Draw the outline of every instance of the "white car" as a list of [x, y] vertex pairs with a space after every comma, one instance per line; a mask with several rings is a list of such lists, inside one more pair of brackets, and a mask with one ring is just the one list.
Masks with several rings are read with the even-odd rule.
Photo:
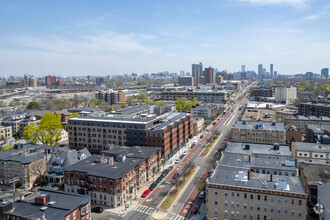
[[196, 145], [197, 143], [197, 141], [193, 141], [192, 145], [193, 144]]
[[181, 154], [183, 155], [187, 155], [187, 151], [185, 151]]
[[181, 161], [178, 159], [177, 159], [175, 160], [175, 164], [177, 164]]

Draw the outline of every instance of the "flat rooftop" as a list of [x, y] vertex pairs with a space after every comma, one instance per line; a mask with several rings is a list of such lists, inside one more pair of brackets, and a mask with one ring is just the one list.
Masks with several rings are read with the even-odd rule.
[[312, 152], [329, 153], [330, 151], [330, 145], [324, 144], [313, 143], [301, 142], [292, 142], [293, 146], [293, 147], [295, 150], [296, 151], [303, 151]]
[[186, 113], [176, 112], [169, 112], [159, 116], [159, 119], [164, 122], [160, 124], [155, 127], [154, 126], [154, 130], [158, 130], [162, 129], [167, 126], [179, 120], [187, 115]]
[[139, 105], [129, 106], [129, 107], [117, 110], [116, 112], [121, 113], [123, 113], [138, 109], [143, 108], [147, 108], [151, 106], [147, 104], [141, 104]]
[[328, 122], [330, 121], [330, 118], [326, 116], [317, 117], [315, 116], [311, 116], [307, 117], [305, 116], [299, 115], [295, 117], [293, 116], [292, 115], [289, 119], [295, 120], [308, 121], [318, 121], [323, 122], [321, 121]]
[[[295, 193], [305, 195], [304, 189], [298, 176], [285, 176], [273, 175], [273, 180], [274, 181], [270, 182], [270, 175], [268, 174], [255, 173], [251, 172], [250, 175], [250, 179], [247, 179], [247, 172], [248, 168], [244, 168], [228, 166], [224, 165], [218, 165], [215, 170], [212, 176], [208, 180], [208, 184], [213, 184], [229, 186], [249, 188], [268, 191], [278, 191], [291, 193]], [[279, 181], [286, 183], [284, 188], [279, 187]], [[240, 179], [238, 173], [244, 171], [244, 177]]]
[[330, 104], [328, 103], [316, 103], [309, 102], [305, 103], [301, 103], [301, 104], [308, 105], [320, 106], [325, 107], [330, 107]]
[[[279, 145], [279, 150], [274, 150], [274, 145], [268, 144], [260, 144], [250, 143], [232, 142], [228, 142], [227, 146], [225, 150], [226, 153], [234, 153], [248, 155], [277, 155], [290, 157], [292, 155], [290, 149], [288, 145]], [[249, 145], [249, 150], [246, 150], [244, 146]]]
[[93, 113], [88, 116], [78, 116], [68, 120], [71, 121], [86, 121], [105, 122], [109, 122], [126, 123], [130, 123], [145, 124], [151, 122], [151, 121], [156, 119], [158, 117], [155, 115], [149, 115], [145, 116], [139, 115], [134, 115], [118, 114], [114, 114], [102, 112], [98, 113]]
[[[95, 159], [99, 156], [97, 155], [92, 155], [92, 156], [84, 160], [80, 161], [73, 165], [66, 168], [65, 170], [68, 171], [75, 171], [90, 174], [88, 175], [103, 177], [111, 179], [119, 179], [123, 177], [131, 170], [137, 166], [143, 163], [144, 160], [139, 158], [134, 158], [126, 157], [126, 161], [120, 162], [114, 161], [114, 163], [113, 164], [107, 163], [99, 163], [95, 162]], [[111, 159], [110, 158], [112, 157], [106, 156], [103, 157]]]
[[[285, 131], [285, 128], [283, 123], [275, 122], [275, 124], [274, 124], [271, 122], [255, 121], [257, 122], [245, 121], [238, 121], [234, 124], [233, 128], [255, 130], [262, 130], [279, 131]], [[258, 128], [255, 127], [258, 126]]]
[[101, 154], [105, 153], [107, 154], [118, 155], [122, 155], [130, 158], [134, 158], [145, 159], [149, 158], [157, 152], [162, 150], [162, 148], [158, 147], [150, 147], [138, 146], [130, 147], [116, 146], [109, 150], [105, 150], [101, 151]]

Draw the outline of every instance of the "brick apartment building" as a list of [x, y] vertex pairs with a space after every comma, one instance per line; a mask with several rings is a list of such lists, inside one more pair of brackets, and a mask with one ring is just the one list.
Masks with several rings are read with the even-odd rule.
[[92, 203], [98, 204], [111, 207], [117, 207], [122, 206], [130, 199], [137, 198], [136, 190], [137, 190], [148, 181], [152, 181], [154, 173], [158, 172], [160, 168], [160, 164], [161, 160], [160, 155], [161, 148], [153, 147], [130, 147], [122, 149], [122, 147], [119, 147], [102, 152], [105, 155], [94, 155], [71, 166], [65, 169], [64, 181], [65, 185], [65, 191], [68, 192], [78, 193], [90, 196]]
[[86, 116], [79, 116], [75, 118], [69, 119], [68, 123], [69, 141], [69, 146], [76, 149], [87, 148], [92, 152], [98, 153], [103, 150], [107, 150], [109, 145], [130, 146], [149, 146], [162, 147], [163, 151], [167, 159], [187, 142], [189, 137], [193, 134], [193, 119], [189, 114], [181, 113], [171, 112], [159, 116], [153, 115], [142, 116], [140, 115], [127, 115], [100, 113], [92, 114]]
[[111, 89], [107, 91], [99, 91], [95, 94], [95, 98], [102, 100], [106, 102], [110, 105], [116, 104], [126, 100], [125, 96], [125, 92], [121, 91], [115, 91]]
[[316, 103], [310, 102], [308, 103], [300, 103], [298, 106], [298, 113], [299, 115], [303, 115], [307, 117], [310, 116], [317, 116], [315, 117], [325, 116], [330, 117], [330, 104], [328, 103]]
[[232, 141], [243, 142], [262, 143], [271, 144], [275, 143], [284, 144], [286, 143], [286, 131], [283, 123], [271, 122], [255, 121], [257, 122], [248, 121], [242, 120], [244, 121], [237, 121], [231, 130], [231, 135]]

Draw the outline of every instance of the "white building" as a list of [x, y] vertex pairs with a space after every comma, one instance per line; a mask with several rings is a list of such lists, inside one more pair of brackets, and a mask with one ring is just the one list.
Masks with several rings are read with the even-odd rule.
[[318, 199], [317, 210], [319, 214], [319, 219], [326, 220], [330, 220], [330, 199], [329, 195], [330, 187], [330, 183], [323, 183], [318, 185]]
[[294, 102], [295, 99], [297, 99], [297, 88], [295, 87], [287, 87], [283, 86], [281, 87], [276, 87], [275, 90], [275, 100], [278, 102], [285, 102], [287, 104]]

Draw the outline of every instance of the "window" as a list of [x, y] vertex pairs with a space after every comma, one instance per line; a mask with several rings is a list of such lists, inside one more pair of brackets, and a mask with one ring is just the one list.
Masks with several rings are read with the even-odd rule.
[[234, 217], [234, 211], [231, 211], [231, 217]]
[[226, 190], [224, 193], [226, 197], [228, 196], [228, 192]]
[[232, 201], [231, 203], [231, 207], [234, 207], [234, 202]]
[[246, 213], [244, 213], [243, 216], [244, 219], [248, 218], [247, 217]]
[[260, 205], [257, 205], [257, 210], [260, 211]]
[[292, 205], [294, 205], [294, 199], [292, 199], [291, 202]]
[[214, 192], [216, 196], [218, 193], [218, 191], [216, 190]]
[[281, 198], [278, 198], [278, 203], [281, 203]]
[[241, 196], [240, 195], [238, 191], [237, 193], [237, 197]]
[[274, 213], [274, 207], [272, 205], [270, 209], [272, 213], [273, 211]]
[[246, 200], [247, 196], [247, 193], [244, 193], [244, 197]]
[[250, 197], [251, 200], [253, 200], [253, 194], [251, 194]]
[[247, 203], [244, 203], [244, 209], [248, 208], [247, 207]]
[[281, 213], [281, 208], [278, 208], [277, 211], [277, 213]]
[[300, 207], [302, 204], [302, 200], [299, 200], [298, 203]]
[[286, 210], [285, 208], [284, 213], [287, 214], [288, 212], [287, 208]]
[[66, 220], [70, 220], [70, 216], [68, 216], [67, 215]]
[[275, 197], [271, 196], [271, 202], [274, 202], [274, 198]]
[[216, 199], [215, 202], [216, 206], [218, 203]]
[[218, 210], [216, 208], [214, 211], [215, 216], [216, 215], [218, 214]]
[[250, 210], [253, 210], [253, 204], [250, 205]]
[[285, 203], [288, 203], [288, 199], [286, 197], [284, 200]]
[[226, 209], [224, 212], [225, 217], [226, 216], [228, 216], [228, 211]]
[[260, 195], [257, 195], [257, 200], [260, 200]]
[[267, 196], [264, 196], [264, 201], [267, 201]]
[[266, 213], [267, 209], [267, 206], [264, 206], [264, 210]]
[[236, 216], [239, 217], [240, 215], [240, 213], [238, 212], [236, 212]]
[[300, 211], [298, 211], [298, 216], [301, 217], [302, 216], [302, 212]]
[[294, 216], [294, 210], [291, 210], [291, 216]]
[[228, 203], [227, 199], [224, 203], [224, 204], [226, 207]]
[[231, 195], [233, 198], [235, 193], [233, 191], [232, 193], [231, 191]]
[[240, 205], [240, 203], [238, 202], [236, 204], [238, 208]]

